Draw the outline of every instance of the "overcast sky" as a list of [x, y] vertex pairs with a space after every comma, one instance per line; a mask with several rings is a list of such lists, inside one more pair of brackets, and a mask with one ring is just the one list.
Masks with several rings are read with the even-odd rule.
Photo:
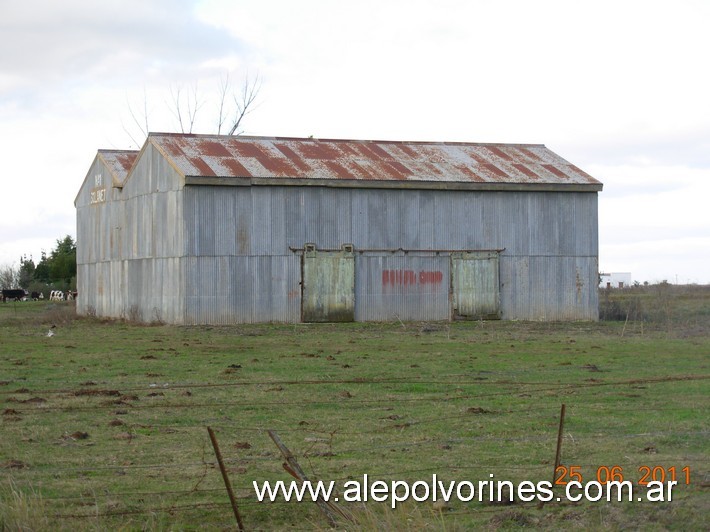
[[359, 0], [355, 2], [304, 0], [98, 0], [0, 0], [0, 265], [18, 263], [21, 254], [38, 256], [66, 234], [76, 235], [74, 199], [99, 148], [138, 149], [144, 138], [133, 117], [153, 131], [180, 131], [169, 103], [179, 88], [183, 96], [196, 88], [201, 105], [193, 132], [216, 133], [217, 95], [221, 79], [241, 84], [247, 76], [262, 80], [257, 106], [242, 125], [247, 135], [393, 140], [541, 143], [605, 183], [599, 198], [601, 271], [632, 273], [633, 280], [710, 283], [710, 0], [634, 1], [459, 0]]

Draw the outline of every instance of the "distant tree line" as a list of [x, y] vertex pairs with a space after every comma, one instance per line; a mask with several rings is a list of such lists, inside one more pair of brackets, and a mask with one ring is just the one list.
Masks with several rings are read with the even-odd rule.
[[13, 266], [5, 266], [0, 269], [0, 288], [5, 289], [21, 288], [31, 292], [43, 292], [46, 298], [51, 290], [76, 290], [76, 243], [72, 237], [68, 235], [63, 238], [57, 240], [56, 245], [47, 256], [46, 251], [42, 251], [39, 262], [35, 263], [33, 257], [21, 256], [19, 267]]

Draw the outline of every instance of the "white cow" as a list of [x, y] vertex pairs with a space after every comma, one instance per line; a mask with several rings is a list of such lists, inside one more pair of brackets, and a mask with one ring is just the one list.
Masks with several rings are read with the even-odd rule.
[[62, 291], [58, 290], [51, 290], [49, 300], [52, 301], [63, 301], [64, 299], [64, 294]]

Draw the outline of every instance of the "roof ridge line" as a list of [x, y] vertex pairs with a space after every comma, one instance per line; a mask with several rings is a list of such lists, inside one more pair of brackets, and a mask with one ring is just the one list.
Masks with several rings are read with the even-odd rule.
[[428, 145], [474, 146], [534, 147], [547, 147], [542, 143], [516, 143], [494, 142], [446, 141], [399, 140], [367, 139], [329, 138], [278, 136], [244, 135], [230, 135], [210, 134], [163, 132], [150, 132], [147, 136], [152, 137], [199, 138], [232, 139], [275, 141], [334, 142], [365, 143], [401, 145], [405, 144]]

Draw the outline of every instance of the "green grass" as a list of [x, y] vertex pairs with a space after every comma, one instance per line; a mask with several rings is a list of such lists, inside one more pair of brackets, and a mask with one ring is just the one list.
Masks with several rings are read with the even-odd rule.
[[[505, 506], [454, 501], [441, 512], [427, 503], [408, 503], [394, 513], [381, 505], [351, 506], [364, 529], [581, 528], [703, 529], [710, 514], [708, 450], [710, 391], [710, 342], [705, 315], [710, 296], [707, 290], [655, 295], [651, 291], [614, 298], [644, 297], [649, 309], [660, 296], [667, 312], [659, 319], [590, 323], [469, 322], [424, 324], [261, 325], [226, 327], [189, 327], [149, 326], [75, 318], [71, 304], [24, 303], [0, 305], [0, 529], [65, 530], [227, 528], [235, 524], [205, 427], [215, 429], [247, 529], [328, 528], [315, 504], [257, 503], [250, 483], [290, 478], [281, 466], [282, 458], [265, 430], [275, 430], [312, 478], [344, 482], [348, 479], [429, 480], [434, 473], [444, 481], [514, 480], [552, 480], [560, 404], [567, 406], [561, 463], [580, 466], [584, 479], [595, 479], [597, 467], [621, 465], [627, 480], [638, 481], [640, 466], [691, 467], [691, 484], [677, 487], [673, 503], [592, 503], [550, 502], [540, 509], [532, 502]], [[45, 336], [53, 323], [55, 336]]]

